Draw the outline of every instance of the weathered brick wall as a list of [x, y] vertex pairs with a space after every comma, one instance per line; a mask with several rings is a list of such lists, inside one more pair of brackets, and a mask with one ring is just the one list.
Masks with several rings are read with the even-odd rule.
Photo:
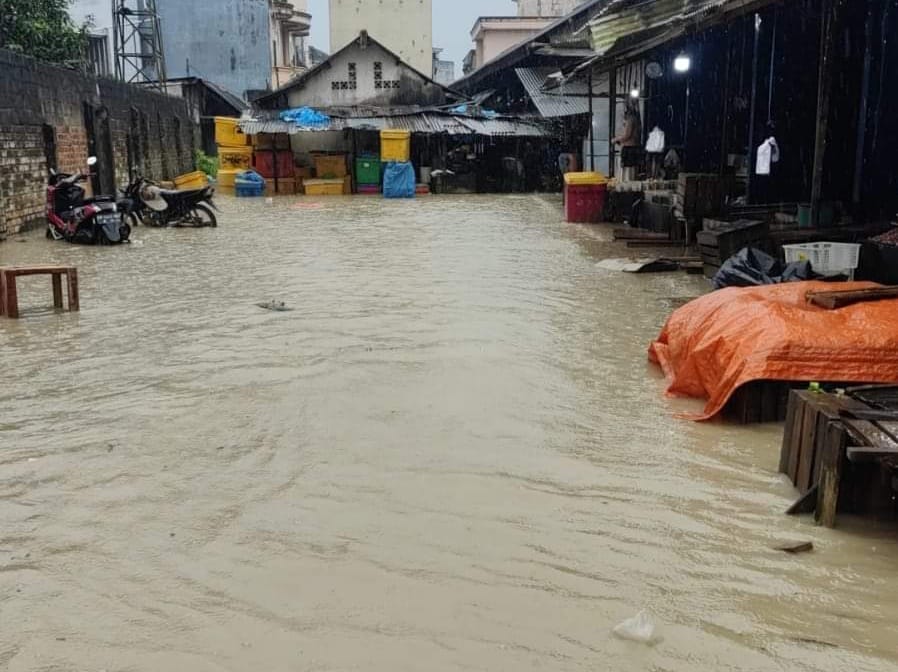
[[0, 237], [43, 224], [47, 170], [45, 143], [45, 125], [54, 130], [58, 170], [65, 172], [84, 170], [89, 150], [88, 132], [84, 120], [85, 104], [95, 111], [105, 110], [108, 114], [115, 184], [122, 188], [129, 180], [129, 136], [141, 133], [141, 123], [135, 125], [134, 120], [145, 120], [147, 142], [132, 142], [142, 155], [132, 156], [134, 170], [152, 179], [168, 179], [193, 169], [195, 140], [199, 132], [184, 100], [151, 92], [140, 87], [110, 80], [96, 80], [68, 70], [41, 63], [0, 49], [0, 214]]
[[2, 203], [3, 221], [0, 227], [0, 238], [16, 232], [29, 223], [44, 220], [45, 200], [44, 179], [46, 172], [41, 127], [25, 126], [0, 126], [0, 192]]

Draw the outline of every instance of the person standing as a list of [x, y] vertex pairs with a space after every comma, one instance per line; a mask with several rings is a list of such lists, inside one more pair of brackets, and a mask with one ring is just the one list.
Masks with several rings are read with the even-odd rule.
[[626, 104], [622, 131], [613, 141], [621, 147], [621, 180], [625, 182], [635, 181], [642, 156], [642, 122], [638, 99], [629, 98]]

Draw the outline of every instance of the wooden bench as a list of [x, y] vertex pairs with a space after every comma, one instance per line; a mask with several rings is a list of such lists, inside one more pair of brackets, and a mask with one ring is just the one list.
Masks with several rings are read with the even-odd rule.
[[55, 309], [60, 310], [64, 309], [62, 289], [62, 276], [66, 277], [68, 300], [68, 311], [73, 312], [80, 310], [77, 269], [73, 267], [57, 266], [24, 266], [20, 267], [0, 267], [0, 315], [15, 319], [19, 318], [17, 278], [21, 276], [42, 275], [50, 275], [52, 280], [53, 302]]

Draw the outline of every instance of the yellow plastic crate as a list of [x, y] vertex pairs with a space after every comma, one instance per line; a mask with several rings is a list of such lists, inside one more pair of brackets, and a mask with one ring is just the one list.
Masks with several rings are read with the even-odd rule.
[[344, 179], [308, 179], [303, 181], [306, 195], [319, 196], [338, 196], [344, 194]]
[[208, 184], [208, 179], [205, 173], [201, 171], [194, 171], [174, 178], [174, 184], [176, 189], [181, 190], [193, 190], [205, 188]]
[[219, 163], [220, 169], [231, 170], [249, 170], [252, 166], [253, 148], [249, 146], [241, 147], [233, 147], [219, 146], [218, 151]]
[[228, 147], [244, 147], [250, 144], [251, 138], [239, 131], [238, 124], [238, 119], [225, 117], [215, 117], [215, 141], [219, 146]]
[[332, 179], [345, 177], [348, 173], [345, 154], [335, 155], [316, 154], [312, 157], [314, 163], [316, 175], [319, 179]]
[[381, 160], [384, 162], [406, 162], [410, 160], [411, 140], [411, 132], [407, 130], [387, 129], [381, 131]]
[[608, 181], [604, 175], [598, 172], [577, 172], [573, 173], [565, 173], [564, 178], [565, 184], [574, 186], [597, 185], [606, 184]]
[[227, 187], [231, 189], [235, 187], [236, 176], [243, 171], [234, 169], [219, 169], [217, 177], [217, 182], [219, 187]]

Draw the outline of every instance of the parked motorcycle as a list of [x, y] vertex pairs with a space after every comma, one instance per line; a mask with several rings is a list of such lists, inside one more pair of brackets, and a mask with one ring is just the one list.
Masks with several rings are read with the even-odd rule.
[[132, 225], [141, 224], [154, 227], [217, 227], [217, 219], [213, 210], [217, 209], [213, 203], [214, 187], [204, 187], [203, 189], [183, 191], [163, 189], [143, 177], [137, 177], [124, 189], [124, 197], [130, 204], [126, 216]]
[[[48, 181], [46, 206], [48, 223], [47, 238], [81, 244], [120, 244], [129, 242], [131, 231], [130, 225], [124, 221], [124, 215], [120, 210], [114, 196], [100, 196], [85, 198], [85, 190], [79, 185], [88, 179], [89, 175], [81, 173], [71, 175], [51, 170]], [[90, 157], [87, 162], [90, 169], [98, 163], [96, 157]]]

